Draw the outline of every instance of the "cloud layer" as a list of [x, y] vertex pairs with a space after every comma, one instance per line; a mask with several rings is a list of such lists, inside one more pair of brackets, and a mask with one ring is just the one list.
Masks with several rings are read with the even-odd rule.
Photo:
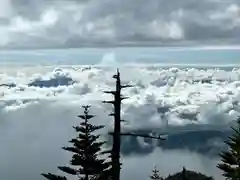
[[[143, 127], [162, 127], [166, 126], [164, 121], [168, 120], [168, 125], [181, 126], [189, 124], [200, 124], [223, 125], [230, 123], [239, 113], [239, 96], [240, 74], [239, 69], [233, 69], [229, 71], [218, 69], [204, 69], [206, 70], [191, 68], [161, 68], [157, 66], [147, 67], [132, 67], [122, 66], [121, 69], [123, 83], [130, 83], [136, 85], [132, 88], [127, 89], [124, 93], [131, 98], [126, 100], [123, 105], [123, 117], [132, 121], [125, 127], [133, 128]], [[43, 100], [52, 101], [60, 101], [67, 99], [76, 101], [78, 99], [83, 102], [91, 101], [101, 106], [101, 100], [107, 99], [111, 97], [102, 93], [103, 90], [109, 90], [114, 88], [114, 82], [111, 78], [115, 72], [115, 68], [111, 67], [101, 67], [83, 68], [75, 66], [77, 68], [71, 67], [60, 68], [48, 67], [31, 68], [25, 67], [25, 71], [16, 72], [13, 67], [3, 69], [0, 76], [1, 80], [1, 98], [3, 111], [16, 105], [20, 107], [34, 101], [39, 101]], [[131, 77], [127, 72], [131, 69]], [[110, 110], [106, 104], [106, 110]]]
[[[211, 150], [211, 147], [222, 148], [221, 139], [212, 132], [216, 130], [220, 132], [227, 130], [229, 125], [233, 123], [240, 112], [239, 98], [240, 90], [240, 69], [234, 69], [230, 71], [218, 69], [174, 68], [146, 67], [127, 67], [121, 66], [120, 70], [123, 83], [129, 83], [135, 85], [135, 87], [124, 90], [123, 94], [131, 98], [124, 101], [122, 108], [122, 117], [129, 122], [123, 124], [123, 130], [140, 130], [165, 132], [169, 134], [169, 144], [163, 146], [164, 151], [157, 147], [156, 143], [150, 143], [140, 138], [127, 142], [127, 139], [122, 142], [126, 152], [134, 154], [150, 147], [150, 159], [148, 163], [143, 156], [137, 158], [124, 156], [125, 165], [123, 169], [123, 179], [130, 174], [133, 179], [139, 179], [137, 172], [141, 171], [131, 164], [144, 162], [148, 168], [142, 167], [145, 177], [150, 171], [150, 165], [158, 164], [164, 175], [178, 171], [185, 165], [209, 175], [213, 175], [219, 179], [219, 172], [215, 167], [217, 159], [200, 155], [196, 152], [205, 151], [199, 147], [204, 145]], [[39, 173], [44, 172], [56, 172], [57, 165], [67, 164], [70, 155], [59, 148], [66, 146], [67, 141], [76, 134], [71, 126], [78, 124], [79, 120], [76, 116], [82, 112], [80, 106], [86, 104], [92, 105], [92, 113], [98, 116], [93, 119], [93, 123], [107, 125], [105, 130], [98, 132], [104, 135], [112, 128], [112, 119], [106, 115], [112, 111], [112, 106], [102, 104], [101, 100], [110, 100], [111, 96], [102, 94], [102, 90], [110, 90], [114, 88], [115, 83], [111, 77], [116, 69], [112, 67], [94, 67], [90, 68], [78, 67], [25, 67], [21, 69], [12, 67], [0, 69], [0, 81], [2, 85], [0, 89], [0, 115], [1, 119], [0, 134], [0, 142], [2, 146], [0, 152], [1, 165], [0, 178], [12, 180], [21, 179], [41, 179]], [[176, 138], [182, 132], [187, 130], [197, 131], [200, 135], [200, 130], [206, 130], [210, 131], [205, 139], [205, 145], [200, 141], [193, 141], [201, 144], [193, 144], [181, 134], [183, 141]], [[179, 164], [167, 164], [166, 157], [171, 158], [179, 159]], [[131, 152], [125, 148], [133, 147]], [[194, 138], [193, 134], [185, 136]], [[192, 159], [196, 159], [194, 165]], [[196, 139], [200, 136], [195, 135]]]
[[224, 44], [235, 44], [239, 42], [240, 19], [240, 3], [236, 0], [229, 0], [225, 1], [217, 0], [204, 0], [200, 1], [196, 0], [187, 1], [181, 0], [171, 0], [167, 1], [161, 0], [153, 0], [149, 1], [139, 0], [73, 0], [69, 1], [43, 0], [2, 0], [0, 11], [0, 47], [20, 48], [55, 47], [103, 46], [108, 45], [152, 45], [173, 44], [182, 45], [191, 43], [200, 44], [207, 44], [211, 43]]

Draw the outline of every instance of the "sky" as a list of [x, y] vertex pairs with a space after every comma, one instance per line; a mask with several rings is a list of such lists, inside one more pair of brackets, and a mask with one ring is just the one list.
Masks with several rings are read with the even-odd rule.
[[0, 48], [62, 48], [92, 46], [114, 46], [118, 45], [133, 46], [149, 46], [162, 45], [166, 46], [179, 45], [207, 45], [211, 44], [218, 45], [239, 45], [240, 19], [240, 2], [237, 0], [174, 0], [130, 0], [54, 0], [1, 0], [0, 15]]

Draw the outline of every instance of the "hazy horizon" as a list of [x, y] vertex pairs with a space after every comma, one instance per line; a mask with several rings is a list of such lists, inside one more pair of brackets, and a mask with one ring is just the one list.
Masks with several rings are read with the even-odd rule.
[[236, 46], [232, 47], [226, 46], [205, 46], [203, 47], [139, 47], [129, 47], [107, 48], [83, 48], [61, 49], [50, 49], [28, 50], [16, 50], [0, 51], [0, 64], [5, 66], [12, 65], [43, 65], [41, 66], [62, 65], [85, 65], [106, 66], [141, 65], [146, 65], [148, 66], [152, 64], [165, 67], [176, 66], [191, 66], [189, 67], [204, 66], [209, 67], [220, 66], [239, 67], [240, 63], [240, 55], [239, 51], [240, 47]]

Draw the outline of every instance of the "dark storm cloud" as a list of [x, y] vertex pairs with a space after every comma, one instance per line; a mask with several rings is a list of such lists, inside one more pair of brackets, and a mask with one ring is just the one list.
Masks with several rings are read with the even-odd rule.
[[240, 28], [240, 3], [236, 0], [228, 0], [224, 1], [216, 0], [191, 0], [187, 1], [183, 0], [171, 0], [167, 1], [161, 0], [151, 0], [149, 1], [141, 0], [73, 0], [69, 1], [45, 0], [3, 0], [0, 16], [0, 36], [2, 39], [0, 46], [5, 47], [75, 47], [88, 45], [91, 46], [98, 46], [102, 44], [109, 45], [117, 45], [129, 43], [137, 45], [148, 44], [146, 45], [157, 44], [186, 44], [186, 42], [202, 43], [205, 44], [213, 42], [230, 43], [238, 43]]

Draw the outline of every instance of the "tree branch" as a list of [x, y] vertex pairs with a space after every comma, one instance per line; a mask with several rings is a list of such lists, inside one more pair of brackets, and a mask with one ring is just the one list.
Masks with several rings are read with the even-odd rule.
[[124, 136], [128, 136], [141, 137], [149, 138], [154, 139], [166, 140], [166, 139], [161, 137], [161, 135], [155, 136], [150, 135], [146, 134], [142, 134], [130, 133], [121, 133], [120, 135]]

